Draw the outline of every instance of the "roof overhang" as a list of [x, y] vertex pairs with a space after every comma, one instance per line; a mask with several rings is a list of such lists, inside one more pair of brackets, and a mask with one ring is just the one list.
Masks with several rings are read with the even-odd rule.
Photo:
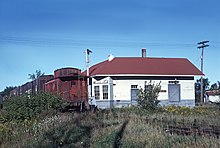
[[114, 76], [150, 76], [165, 77], [176, 77], [174, 76], [179, 77], [188, 77], [201, 76], [205, 76], [203, 75], [165, 75], [151, 74], [97, 74], [99, 75], [95, 75], [89, 76], [93, 78], [94, 77], [103, 76], [101, 77], [107, 76], [111, 76], [109, 77]]

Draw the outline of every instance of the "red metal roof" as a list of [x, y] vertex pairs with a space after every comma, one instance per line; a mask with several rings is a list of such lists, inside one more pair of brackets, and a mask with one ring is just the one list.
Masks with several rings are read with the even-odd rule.
[[110, 61], [107, 60], [102, 62], [95, 65], [90, 68], [90, 76], [99, 75], [110, 75], [129, 74], [152, 75], [176, 75], [187, 76], [204, 75], [201, 71], [192, 64], [188, 59], [184, 58], [152, 58], [132, 57], [117, 57]]

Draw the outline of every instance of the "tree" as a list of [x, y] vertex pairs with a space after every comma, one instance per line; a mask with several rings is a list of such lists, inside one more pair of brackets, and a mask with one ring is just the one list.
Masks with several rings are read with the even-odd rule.
[[44, 75], [45, 74], [40, 71], [42, 70], [36, 70], [35, 73], [29, 74], [28, 73], [29, 79], [34, 80], [38, 79], [39, 77]]
[[[201, 94], [201, 77], [200, 79], [197, 79], [195, 83], [195, 98], [196, 96], [195, 100], [196, 98], [196, 103], [202, 102], [200, 100], [201, 96], [200, 98]], [[208, 90], [209, 89], [210, 81], [209, 82], [208, 78], [206, 78], [202, 79], [203, 81], [203, 88], [204, 92], [203, 96], [204, 94], [203, 99], [205, 96], [205, 90]]]
[[220, 81], [217, 81], [217, 82], [211, 85], [210, 90], [214, 92], [216, 94], [214, 95], [219, 95], [220, 97]]
[[161, 89], [161, 87], [160, 83], [156, 84], [151, 81], [149, 83], [145, 82], [145, 87], [144, 89], [140, 88], [138, 92], [138, 96], [137, 100], [138, 104], [141, 108], [148, 109], [156, 109], [159, 103], [159, 100], [157, 99], [159, 95], [159, 93]]
[[7, 86], [1, 93], [0, 91], [0, 95], [3, 97], [9, 96], [11, 91], [17, 87], [9, 86], [10, 87]]
[[215, 83], [211, 85], [210, 90], [217, 90], [218, 88], [218, 87], [217, 83]]
[[220, 81], [217, 81], [217, 82], [211, 85], [210, 90], [220, 90]]
[[[32, 81], [32, 94], [34, 94], [34, 89], [33, 84], [34, 86], [33, 81], [34, 81], [38, 79], [39, 77], [44, 75], [45, 74], [40, 71], [42, 70], [36, 70], [35, 73], [29, 74], [28, 73], [29, 79], [33, 80]], [[36, 87], [35, 85], [36, 91], [36, 95], [38, 91], [38, 81], [36, 81]]]

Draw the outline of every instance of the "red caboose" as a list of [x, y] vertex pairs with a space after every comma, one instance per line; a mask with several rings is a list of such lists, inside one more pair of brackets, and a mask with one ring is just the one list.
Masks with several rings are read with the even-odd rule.
[[82, 74], [80, 69], [72, 68], [63, 68], [54, 71], [54, 79], [51, 80], [44, 84], [46, 86], [44, 87], [46, 92], [51, 92], [51, 93], [60, 95], [66, 101], [74, 103], [87, 102], [87, 81], [86, 76], [85, 76]]

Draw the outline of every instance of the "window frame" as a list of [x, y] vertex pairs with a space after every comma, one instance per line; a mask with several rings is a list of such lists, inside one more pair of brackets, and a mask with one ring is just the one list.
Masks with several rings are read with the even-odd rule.
[[102, 85], [102, 88], [103, 100], [108, 100], [109, 99], [108, 94], [108, 85]]
[[100, 100], [100, 86], [94, 86], [94, 96], [96, 100]]

